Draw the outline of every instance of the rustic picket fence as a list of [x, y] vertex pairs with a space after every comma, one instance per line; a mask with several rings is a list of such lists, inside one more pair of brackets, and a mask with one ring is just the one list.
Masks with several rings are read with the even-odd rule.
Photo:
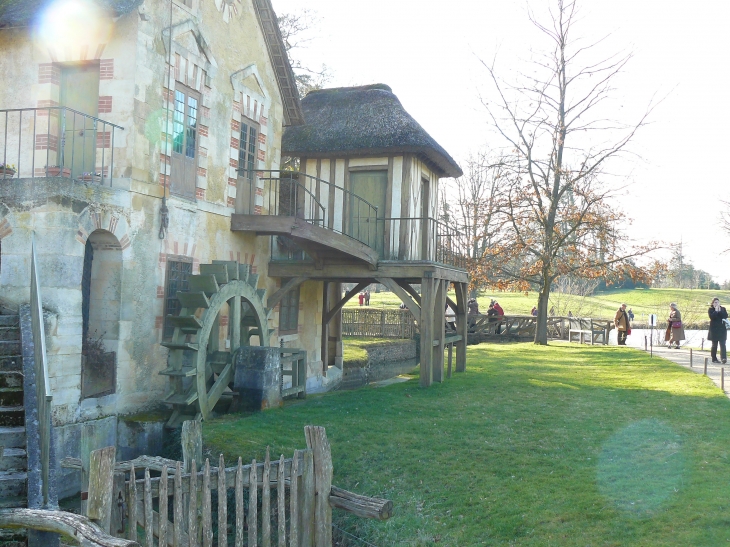
[[[212, 467], [208, 458], [198, 471], [195, 455], [202, 460], [202, 444], [199, 421], [183, 423], [183, 462], [156, 457], [142, 456], [131, 461], [115, 462], [116, 448], [109, 447], [91, 452], [88, 471], [79, 458], [63, 458], [62, 467], [82, 470], [82, 516], [58, 511], [33, 511], [21, 509], [0, 512], [0, 526], [26, 527], [71, 535], [88, 547], [129, 547], [140, 545], [147, 547], [332, 547], [332, 508], [339, 508], [364, 518], [386, 520], [391, 516], [393, 505], [390, 501], [356, 494], [332, 485], [333, 472], [330, 445], [324, 428], [311, 426], [304, 427], [307, 449], [295, 450], [292, 458], [271, 461], [267, 450], [264, 462], [244, 465], [240, 457], [234, 466], [226, 467], [223, 455], [219, 457], [217, 467]], [[213, 514], [214, 504], [217, 510], [217, 519]]]
[[416, 323], [411, 312], [406, 309], [349, 308], [344, 308], [342, 312], [342, 334], [349, 336], [380, 337], [387, 338], [400, 338], [409, 339], [413, 338], [417, 331]]

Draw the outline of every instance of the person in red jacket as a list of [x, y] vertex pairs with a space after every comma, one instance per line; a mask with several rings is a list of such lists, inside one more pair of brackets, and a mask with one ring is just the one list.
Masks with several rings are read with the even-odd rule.
[[496, 330], [496, 334], [500, 334], [501, 330], [501, 324], [504, 317], [504, 312], [501, 306], [500, 306], [496, 300], [495, 300], [493, 304], [494, 304], [494, 309], [497, 313], [496, 315], [496, 319], [498, 323]]

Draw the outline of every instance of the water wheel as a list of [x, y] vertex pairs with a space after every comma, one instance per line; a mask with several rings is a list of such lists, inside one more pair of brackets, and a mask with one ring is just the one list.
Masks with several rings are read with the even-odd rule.
[[[177, 316], [168, 316], [175, 328], [171, 341], [161, 343], [169, 349], [168, 368], [159, 373], [170, 378], [169, 389], [164, 401], [173, 406], [173, 413], [167, 425], [174, 428], [185, 420], [209, 418], [216, 404], [226, 392], [230, 393], [234, 376], [233, 355], [239, 347], [248, 345], [257, 340], [259, 345], [267, 345], [272, 331], [268, 327], [268, 310], [263, 307], [266, 289], [257, 289], [259, 275], [250, 273], [249, 266], [232, 262], [214, 261], [214, 264], [201, 264], [199, 275], [191, 275], [188, 279], [189, 290], [176, 295], [181, 304], [181, 310]], [[220, 322], [226, 307], [229, 320], [227, 326]], [[227, 342], [221, 351], [220, 344], [222, 340]]]

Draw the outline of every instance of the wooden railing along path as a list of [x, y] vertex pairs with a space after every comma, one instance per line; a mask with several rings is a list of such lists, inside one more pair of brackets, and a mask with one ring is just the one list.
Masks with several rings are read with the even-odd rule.
[[[342, 334], [348, 336], [380, 337], [387, 338], [413, 338], [418, 331], [418, 326], [409, 310], [360, 307], [342, 309]], [[472, 344], [490, 340], [530, 340], [534, 339], [537, 318], [529, 315], [505, 315], [499, 320], [490, 320], [488, 316], [483, 314], [469, 314], [468, 319], [468, 342]], [[548, 338], [594, 344], [608, 344], [608, 335], [613, 325], [611, 320], [560, 316], [548, 316]]]

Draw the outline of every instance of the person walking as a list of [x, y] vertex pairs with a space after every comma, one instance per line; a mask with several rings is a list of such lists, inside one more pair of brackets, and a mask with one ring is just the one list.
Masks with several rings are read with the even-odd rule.
[[668, 341], [668, 348], [671, 350], [674, 344], [676, 350], [680, 348], [680, 341], [685, 340], [685, 334], [680, 312], [677, 307], [677, 303], [670, 303], [670, 313], [668, 319], [668, 325], [665, 334], [665, 341]]
[[370, 298], [371, 294], [369, 290], [369, 289], [365, 291], [364, 298], [365, 302], [365, 306], [369, 306], [370, 304]]
[[718, 298], [714, 298], [708, 311], [710, 322], [709, 330], [707, 335], [707, 339], [712, 341], [711, 352], [712, 363], [719, 363], [717, 356], [717, 348], [719, 343], [721, 353], [721, 359], [723, 364], [727, 363], [726, 347], [727, 331], [723, 320], [728, 318], [727, 310], [721, 306]]
[[626, 339], [630, 331], [630, 320], [626, 310], [627, 305], [623, 302], [617, 311], [614, 320], [614, 325], [618, 332], [618, 345], [626, 345]]
[[631, 308], [629, 308], [627, 312], [628, 316], [629, 316], [629, 320], [633, 322], [634, 318], [634, 314]]

